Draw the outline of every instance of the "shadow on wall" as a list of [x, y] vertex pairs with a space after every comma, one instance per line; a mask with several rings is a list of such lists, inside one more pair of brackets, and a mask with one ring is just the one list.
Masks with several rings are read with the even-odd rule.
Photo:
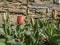
[[60, 0], [53, 0], [53, 3], [56, 4], [60, 4]]

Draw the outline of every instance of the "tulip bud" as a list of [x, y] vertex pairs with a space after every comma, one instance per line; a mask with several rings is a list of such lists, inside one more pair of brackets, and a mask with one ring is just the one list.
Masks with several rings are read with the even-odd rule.
[[8, 20], [8, 16], [7, 13], [4, 13], [3, 17], [3, 21], [4, 21]]
[[56, 10], [54, 8], [52, 11], [52, 18], [56, 18], [57, 14]]
[[35, 19], [31, 18], [31, 24], [34, 25], [35, 23], [34, 24], [34, 20]]
[[17, 23], [21, 25], [25, 23], [24, 22], [23, 16], [17, 16]]

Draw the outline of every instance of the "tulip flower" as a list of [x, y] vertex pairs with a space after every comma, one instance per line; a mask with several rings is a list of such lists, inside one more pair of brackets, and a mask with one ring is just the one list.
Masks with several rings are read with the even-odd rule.
[[52, 18], [56, 18], [57, 14], [57, 12], [54, 8], [52, 11]]
[[25, 23], [24, 22], [23, 16], [17, 16], [17, 23], [21, 25]]
[[3, 17], [3, 21], [9, 20], [8, 19], [9, 15], [6, 13], [8, 12], [4, 13]]

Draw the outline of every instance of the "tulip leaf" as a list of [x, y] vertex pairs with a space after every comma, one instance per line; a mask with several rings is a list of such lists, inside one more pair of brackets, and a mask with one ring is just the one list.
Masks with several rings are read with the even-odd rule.
[[4, 30], [2, 29], [4, 28], [0, 28], [0, 34], [5, 34]]
[[5, 43], [5, 39], [0, 39], [0, 45], [7, 45]]

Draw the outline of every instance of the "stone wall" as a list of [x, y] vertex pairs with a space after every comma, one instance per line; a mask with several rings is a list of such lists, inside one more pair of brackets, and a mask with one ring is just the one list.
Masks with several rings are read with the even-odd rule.
[[26, 8], [27, 10], [26, 4], [27, 6], [26, 0], [0, 0], [0, 22], [2, 22], [2, 16], [5, 11], [7, 11], [10, 18], [10, 22], [15, 23], [16, 23], [16, 19], [17, 15], [24, 15], [25, 17], [26, 13]]
[[[10, 16], [10, 22], [15, 23], [16, 23], [17, 14], [18, 15], [20, 15], [27, 16], [25, 15], [32, 17], [30, 16], [34, 17], [38, 17], [42, 15], [46, 15], [46, 9], [37, 9], [35, 13], [35, 9], [32, 9], [28, 8], [28, 15], [27, 14], [27, 0], [0, 0], [0, 22], [2, 22], [2, 16], [5, 11], [8, 11], [8, 15]], [[43, 1], [42, 4], [40, 0], [35, 0], [35, 3], [41, 3], [42, 5]], [[49, 15], [50, 13], [51, 15], [51, 10], [49, 10], [48, 17]]]

